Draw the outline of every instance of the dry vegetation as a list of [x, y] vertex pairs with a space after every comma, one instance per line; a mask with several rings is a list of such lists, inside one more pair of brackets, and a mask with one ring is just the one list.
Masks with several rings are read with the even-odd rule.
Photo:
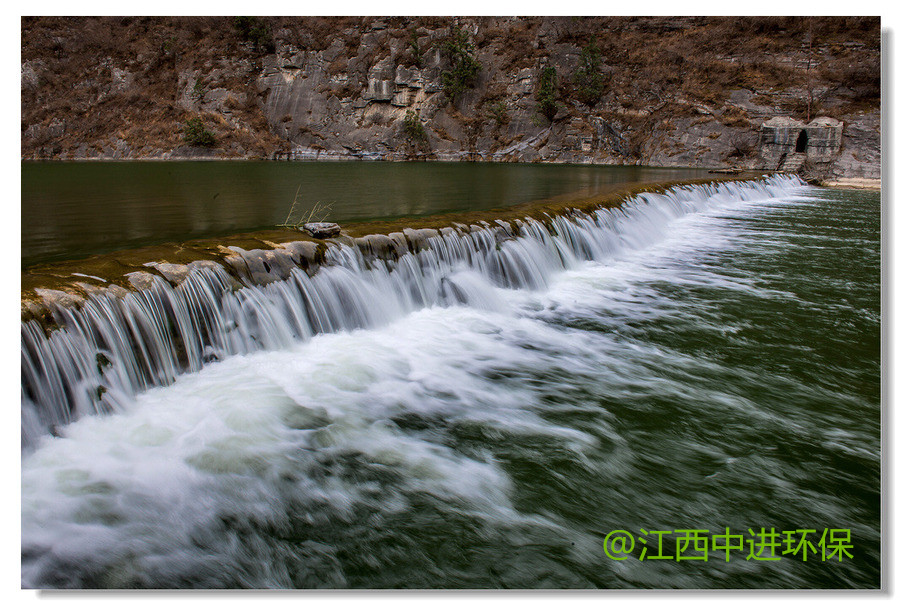
[[[38, 17], [22, 19], [22, 62], [35, 61], [44, 68], [36, 86], [22, 86], [22, 130], [33, 124], [48, 126], [55, 119], [65, 121], [65, 135], [39, 149], [27, 148], [23, 137], [23, 155], [55, 155], [69, 151], [83, 143], [104, 145], [115, 139], [124, 140], [132, 150], [153, 149], [173, 149], [183, 144], [181, 133], [185, 120], [197, 116], [177, 105], [179, 73], [191, 69], [207, 72], [223, 65], [227, 74], [215, 84], [242, 93], [254, 80], [258, 67], [256, 58], [235, 35], [229, 19], [208, 17], [190, 18], [123, 17], [78, 18]], [[258, 154], [264, 156], [285, 143], [270, 133], [265, 119], [255, 101], [229, 107], [243, 128], [222, 122], [219, 116], [201, 115], [204, 121], [210, 123], [226, 154]], [[241, 69], [233, 69], [233, 60], [221, 65], [223, 57], [245, 60]]]
[[[694, 105], [723, 106], [731, 90], [749, 89], [761, 100], [804, 120], [808, 109], [836, 116], [880, 108], [880, 22], [878, 18], [828, 17], [593, 17], [511, 18], [390, 17], [262, 17], [276, 48], [286, 44], [301, 51], [323, 51], [339, 37], [345, 50], [328, 65], [329, 75], [347, 74], [347, 83], [332, 85], [331, 93], [344, 100], [362, 93], [368, 68], [394, 51], [397, 64], [411, 65], [432, 46], [430, 42], [413, 50], [411, 39], [461, 23], [473, 32], [476, 57], [494, 74], [506, 75], [550, 61], [560, 47], [583, 48], [593, 37], [600, 49], [607, 78], [604, 95], [595, 112], [604, 117], [616, 116], [638, 147], [661, 118], [695, 116]], [[229, 17], [38, 17], [22, 19], [22, 156], [55, 156], [83, 145], [101, 149], [120, 139], [134, 151], [170, 150], [182, 144], [181, 129], [187, 119], [199, 116], [213, 128], [225, 155], [266, 156], [288, 143], [273, 133], [262, 111], [262, 98], [254, 86], [265, 52], [242, 40]], [[229, 120], [193, 113], [179, 105], [179, 75], [191, 70], [200, 72], [203, 87], [219, 87], [248, 97], [246, 103], [231, 103]], [[494, 117], [487, 108], [503, 100], [502, 93], [487, 76], [481, 77], [465, 121], [467, 130], [476, 131], [473, 121], [493, 127]], [[573, 96], [572, 73], [560, 70], [560, 96], [565, 103]], [[746, 116], [729, 109], [723, 118], [734, 127], [749, 127]], [[64, 126], [64, 135], [25, 135], [29, 128], [48, 128]], [[798, 100], [798, 90], [811, 90], [810, 99]], [[26, 78], [26, 64], [35, 76]]]
[[[650, 18], [582, 20], [566, 34], [569, 41], [581, 45], [595, 32], [603, 55], [613, 72], [608, 85], [611, 95], [643, 107], [652, 106], [676, 96], [712, 105], [720, 104], [730, 90], [745, 88], [754, 91], [777, 90], [822, 86], [825, 81], [838, 83], [840, 88], [831, 90], [831, 96], [842, 94], [841, 103], [847, 109], [847, 100], [861, 107], [878, 107], [880, 84], [880, 34], [878, 18], [747, 17], [743, 18]], [[805, 68], [809, 57], [818, 65], [808, 74]], [[797, 109], [795, 117], [806, 117]], [[811, 29], [812, 47], [808, 44]]]

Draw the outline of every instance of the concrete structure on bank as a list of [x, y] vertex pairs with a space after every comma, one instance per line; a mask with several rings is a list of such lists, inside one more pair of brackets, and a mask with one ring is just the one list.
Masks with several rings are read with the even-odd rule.
[[826, 165], [834, 161], [840, 152], [843, 130], [843, 123], [835, 119], [827, 117], [819, 117], [806, 124], [792, 118], [780, 116], [770, 119], [762, 124], [761, 129], [759, 154], [762, 169], [795, 172], [806, 163], [813, 165]]

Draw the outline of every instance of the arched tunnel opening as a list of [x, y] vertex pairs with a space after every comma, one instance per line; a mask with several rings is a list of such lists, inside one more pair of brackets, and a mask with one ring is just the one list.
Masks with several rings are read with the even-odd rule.
[[797, 141], [795, 151], [799, 153], [804, 153], [807, 149], [808, 139], [808, 135], [806, 130], [802, 130], [799, 135]]

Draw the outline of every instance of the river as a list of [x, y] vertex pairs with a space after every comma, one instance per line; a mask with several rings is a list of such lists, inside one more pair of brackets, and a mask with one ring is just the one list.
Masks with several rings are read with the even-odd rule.
[[[532, 228], [496, 244], [435, 247], [412, 261], [363, 266], [349, 251], [315, 275], [258, 289], [218, 290], [213, 272], [193, 276], [191, 298], [203, 306], [204, 334], [185, 338], [180, 353], [197, 354], [189, 370], [176, 369], [145, 377], [127, 371], [114, 345], [71, 316], [72, 331], [55, 333], [58, 349], [40, 347], [23, 328], [23, 356], [81, 366], [62, 376], [110, 393], [109, 414], [80, 413], [52, 436], [41, 430], [48, 417], [25, 407], [47, 384], [23, 368], [23, 429], [34, 428], [22, 461], [22, 582], [25, 587], [309, 588], [879, 588], [881, 577], [880, 194], [828, 191], [778, 177], [765, 184], [726, 184], [643, 195], [622, 209]], [[102, 347], [112, 363], [88, 379], [72, 349], [84, 349], [87, 366]], [[149, 292], [128, 310], [135, 321], [155, 308]], [[742, 546], [727, 553], [714, 545], [726, 533], [742, 535]], [[777, 531], [779, 547], [765, 549], [764, 529]], [[160, 307], [174, 307], [169, 293], [156, 292]], [[164, 357], [167, 344], [162, 336], [150, 357]], [[790, 551], [803, 529], [811, 544]]]
[[574, 192], [599, 193], [616, 184], [636, 182], [657, 182], [711, 177], [707, 170], [639, 167], [480, 163], [306, 162], [245, 161], [185, 162], [22, 162], [22, 265], [73, 259], [129, 248], [265, 229], [284, 222], [293, 209], [292, 223], [304, 216], [345, 223], [487, 209], [543, 199]]

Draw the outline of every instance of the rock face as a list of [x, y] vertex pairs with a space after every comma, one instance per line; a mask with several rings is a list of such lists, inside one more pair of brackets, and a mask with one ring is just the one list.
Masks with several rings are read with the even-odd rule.
[[[176, 158], [251, 157], [330, 160], [432, 160], [513, 161], [678, 166], [775, 168], [806, 131], [805, 161], [827, 166], [844, 176], [880, 174], [880, 24], [878, 18], [786, 17], [589, 17], [259, 18], [270, 37], [264, 45], [242, 40], [229, 18], [39, 18], [22, 20], [22, 158]], [[453, 67], [453, 41], [461, 35], [478, 68], [471, 84], [451, 99], [445, 86]], [[187, 146], [181, 134], [185, 120], [199, 116], [218, 141], [211, 149]], [[596, 48], [596, 74], [603, 80], [600, 92], [588, 99], [582, 88], [586, 52]], [[557, 85], [540, 104], [538, 83], [549, 67], [557, 73]], [[420, 121], [423, 133], [414, 137], [404, 125], [409, 110]], [[816, 32], [811, 49], [799, 42], [811, 28]]]
[[858, 119], [848, 123], [843, 132], [843, 149], [831, 168], [832, 174], [837, 177], [846, 178], [860, 177], [877, 179], [881, 177], [881, 145], [880, 114], [867, 114]]

